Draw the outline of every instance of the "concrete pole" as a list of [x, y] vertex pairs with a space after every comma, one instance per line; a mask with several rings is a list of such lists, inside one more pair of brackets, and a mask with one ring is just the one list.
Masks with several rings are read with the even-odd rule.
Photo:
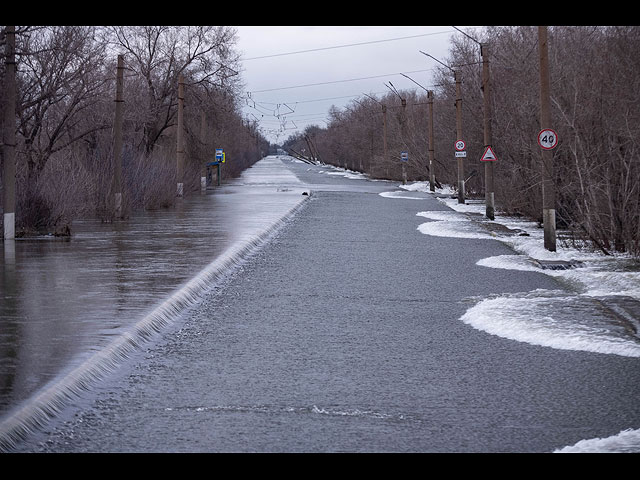
[[[483, 66], [483, 71], [482, 84], [484, 107], [484, 144], [485, 148], [491, 146], [492, 140], [492, 134], [491, 123], [492, 117], [491, 113], [490, 92], [489, 51], [488, 43], [480, 44]], [[485, 161], [485, 193], [486, 217], [492, 220], [495, 218], [494, 175], [493, 169], [494, 167], [494, 161]]]
[[387, 141], [387, 109], [386, 105], [382, 105], [383, 123], [383, 165], [385, 165], [386, 175], [387, 179], [389, 177], [388, 172], [387, 162], [388, 158]]
[[123, 134], [123, 111], [124, 101], [123, 97], [124, 61], [123, 55], [118, 55], [117, 60], [116, 92], [115, 105], [114, 138], [113, 158], [114, 162], [113, 193], [114, 191], [114, 209], [116, 218], [122, 218], [122, 156]]
[[435, 192], [435, 182], [434, 159], [435, 156], [434, 151], [434, 136], [433, 113], [433, 91], [430, 90], [426, 93], [428, 94], [429, 116], [428, 128], [429, 130], [429, 163], [430, 185], [430, 191]]
[[[405, 139], [407, 138], [406, 125], [407, 121], [406, 108], [407, 104], [406, 103], [406, 99], [401, 98], [402, 110], [402, 126], [401, 124], [402, 140], [403, 144], [405, 144]], [[406, 167], [406, 162], [402, 161], [402, 180], [404, 186], [407, 182]]]
[[[456, 87], [456, 118], [457, 140], [462, 140], [462, 108], [461, 85], [460, 76], [458, 71], [454, 71], [454, 76]], [[464, 158], [460, 157], [457, 157], [458, 177], [458, 204], [465, 204], [465, 190], [464, 167]]]
[[4, 213], [3, 218], [4, 232], [3, 236], [4, 240], [15, 240], [15, 173], [16, 167], [15, 163], [16, 137], [15, 133], [16, 125], [15, 121], [16, 103], [15, 26], [5, 26], [6, 49], [5, 66], [4, 105], [3, 136], [3, 207]]
[[177, 137], [177, 196], [182, 197], [184, 193], [183, 189], [184, 175], [184, 80], [183, 75], [179, 75], [178, 86], [178, 114]]
[[[542, 149], [542, 181], [544, 241], [544, 248], [550, 251], [556, 251], [555, 196], [553, 154], [551, 150]], [[547, 26], [538, 26], [538, 37], [540, 64], [540, 118], [541, 130], [552, 128], [551, 123], [550, 92], [550, 78], [548, 60], [548, 53], [547, 30]]]
[[202, 159], [201, 157], [201, 193], [206, 193], [206, 149], [207, 142], [206, 133], [206, 115], [205, 110], [201, 111], [201, 116], [200, 135], [204, 154]]

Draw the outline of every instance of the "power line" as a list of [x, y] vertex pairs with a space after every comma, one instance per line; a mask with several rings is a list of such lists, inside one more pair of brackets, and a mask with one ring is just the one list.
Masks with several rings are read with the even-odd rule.
[[[271, 89], [257, 90], [250, 92], [251, 94], [281, 90], [314, 86], [347, 82], [385, 77], [393, 75], [402, 75], [402, 72], [395, 73], [391, 73], [379, 75], [364, 77], [332, 81], [309, 84], [297, 85], [284, 87], [280, 87]], [[427, 72], [433, 69], [424, 69], [415, 71], [405, 72], [406, 73], [416, 73]]]
[[340, 45], [297, 51], [274, 54], [243, 59], [245, 61], [282, 56], [292, 55], [326, 50], [350, 47], [371, 44], [387, 42], [422, 37], [447, 33], [451, 33], [451, 29], [446, 31], [434, 32], [410, 36], [400, 37], [395, 38], [362, 42]]
[[[297, 101], [291, 101], [287, 103], [298, 104], [316, 102], [348, 98], [357, 97], [362, 94], [353, 94], [355, 95], [350, 95], [335, 97], [316, 99]], [[273, 102], [259, 101], [255, 101], [256, 104], [267, 105], [278, 105], [284, 102]]]

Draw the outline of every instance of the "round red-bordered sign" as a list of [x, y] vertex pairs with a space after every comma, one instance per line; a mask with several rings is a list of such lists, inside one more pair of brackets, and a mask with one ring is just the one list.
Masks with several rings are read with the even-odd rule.
[[555, 131], [551, 129], [544, 129], [539, 132], [538, 137], [538, 142], [541, 148], [547, 150], [551, 150], [556, 146], [558, 141], [558, 137]]
[[462, 151], [465, 149], [466, 145], [464, 141], [462, 140], [457, 140], [455, 143], [455, 149], [458, 151]]

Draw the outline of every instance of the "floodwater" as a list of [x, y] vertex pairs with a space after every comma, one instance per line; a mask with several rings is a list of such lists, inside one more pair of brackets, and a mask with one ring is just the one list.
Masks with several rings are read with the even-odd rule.
[[[71, 240], [39, 239], [6, 244], [2, 261], [0, 449], [18, 446], [27, 434], [62, 409], [66, 401], [116, 369], [142, 347], [148, 347], [139, 368], [98, 392], [91, 406], [63, 425], [19, 445], [22, 451], [546, 451], [573, 445], [603, 450], [601, 439], [615, 451], [638, 451], [638, 345], [629, 322], [609, 324], [585, 293], [594, 293], [605, 307], [600, 291], [565, 289], [556, 275], [545, 275], [466, 217], [460, 217], [424, 192], [390, 192], [393, 182], [358, 181], [359, 176], [267, 156], [236, 181], [207, 194], [184, 198], [174, 209], [143, 214], [112, 225], [87, 222], [77, 225]], [[282, 236], [276, 236], [262, 255], [254, 247], [271, 238], [301, 205], [306, 205]], [[180, 328], [157, 345], [145, 345], [142, 340], [173, 325]], [[620, 291], [635, 291], [636, 275], [623, 282], [615, 276]], [[578, 337], [579, 349], [565, 347]], [[241, 275], [227, 276], [238, 265]], [[624, 301], [612, 306], [625, 310]], [[592, 281], [602, 287], [602, 276]]]
[[92, 362], [92, 368], [105, 369], [126, 352], [121, 339], [126, 338], [127, 348], [134, 348], [137, 335], [148, 335], [168, 323], [179, 308], [188, 307], [202, 290], [214, 280], [249, 247], [262, 239], [306, 198], [307, 188], [274, 157], [266, 157], [229, 184], [210, 190], [205, 194], [193, 194], [177, 201], [175, 208], [134, 214], [130, 219], [109, 224], [88, 220], [73, 223], [73, 237], [66, 239], [47, 237], [4, 242], [0, 265], [0, 418], [47, 390], [47, 386], [74, 372], [77, 380], [79, 371]]

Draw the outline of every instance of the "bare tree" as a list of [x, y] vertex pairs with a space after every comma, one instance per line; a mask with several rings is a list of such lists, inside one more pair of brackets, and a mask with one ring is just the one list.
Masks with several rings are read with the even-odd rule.
[[[554, 151], [557, 220], [559, 228], [571, 234], [575, 242], [596, 247], [604, 252], [627, 251], [640, 258], [640, 95], [640, 57], [636, 54], [640, 44], [640, 27], [555, 27], [549, 28], [552, 118], [561, 141]], [[528, 26], [488, 27], [473, 34], [478, 41], [491, 44], [493, 144], [499, 158], [494, 170], [495, 204], [502, 213], [521, 214], [542, 221], [541, 170], [541, 150], [537, 143], [539, 111], [537, 45], [537, 28]], [[479, 162], [483, 144], [483, 106], [481, 61], [477, 44], [463, 34], [452, 39], [449, 58], [444, 61], [461, 73], [462, 83], [464, 139], [467, 145], [466, 176], [475, 174], [472, 182], [466, 182], [472, 192], [479, 195], [484, 188]], [[375, 155], [367, 167], [370, 174], [398, 179], [398, 162], [393, 157], [402, 149], [410, 150], [409, 178], [418, 179], [423, 174], [427, 151], [425, 115], [420, 111], [421, 97], [410, 92], [401, 92], [407, 100], [405, 133], [400, 128], [402, 117], [398, 97], [390, 93], [379, 102], [387, 106], [388, 156]], [[328, 127], [315, 133], [319, 149], [329, 163], [344, 165], [344, 159], [358, 160], [370, 156], [371, 149], [380, 152], [384, 149], [370, 134], [369, 126], [376, 116], [365, 101], [358, 100], [343, 111], [332, 110]], [[440, 182], [455, 185], [455, 173], [446, 151], [452, 155], [456, 131], [454, 103], [456, 96], [451, 70], [443, 66], [436, 68], [433, 83], [437, 85], [434, 106], [435, 151], [440, 152], [437, 165]]]
[[232, 177], [259, 159], [260, 152], [268, 151], [268, 146], [255, 125], [243, 122], [238, 100], [241, 86], [235, 42], [235, 30], [227, 27], [123, 27], [44, 26], [40, 27], [16, 27], [17, 97], [16, 224], [22, 234], [51, 231], [80, 215], [95, 214], [110, 221], [108, 199], [112, 175], [112, 130], [114, 103], [116, 53], [124, 53], [126, 73], [124, 99], [123, 177], [128, 211], [134, 208], [156, 208], [171, 205], [175, 198], [166, 188], [175, 172], [175, 125], [177, 78], [182, 73], [187, 81], [185, 121], [188, 136], [199, 130], [203, 112], [209, 118], [211, 140], [197, 153], [192, 140], [187, 146], [192, 161], [187, 167], [196, 170], [193, 176], [198, 189], [203, 159], [214, 157], [210, 149], [220, 146], [232, 155], [222, 174]]
[[79, 140], [98, 130], [109, 128], [110, 124], [103, 119], [94, 117], [87, 121], [91, 108], [102, 101], [107, 83], [102, 66], [106, 60], [104, 46], [95, 40], [95, 27], [57, 26], [31, 30], [19, 36], [18, 52], [20, 57], [18, 71], [18, 131], [23, 140], [22, 153], [26, 159], [28, 178], [28, 188], [34, 188], [42, 171], [51, 155], [68, 147]]
[[142, 79], [144, 96], [139, 105], [142, 111], [143, 139], [145, 151], [150, 153], [158, 141], [176, 122], [177, 108], [177, 80], [179, 75], [184, 74], [187, 84], [201, 84], [211, 87], [223, 87], [228, 90], [237, 89], [238, 57], [233, 49], [236, 31], [229, 27], [195, 26], [116, 26], [106, 28], [106, 33], [112, 46], [126, 55], [128, 68], [132, 70]]

